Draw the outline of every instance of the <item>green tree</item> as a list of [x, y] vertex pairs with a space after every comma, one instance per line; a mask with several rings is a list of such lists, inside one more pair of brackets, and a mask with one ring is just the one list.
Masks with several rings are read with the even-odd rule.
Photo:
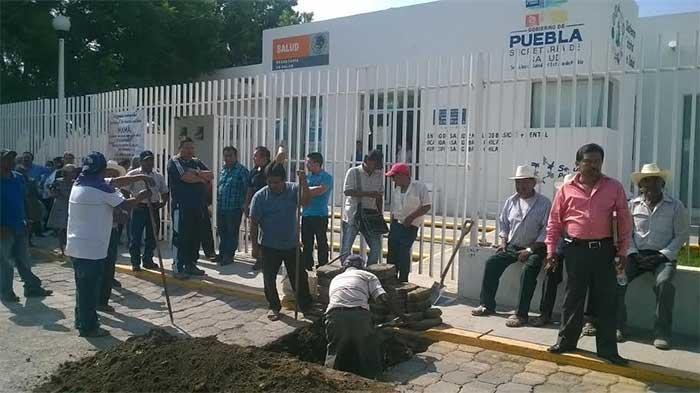
[[71, 28], [66, 37], [65, 71], [66, 95], [71, 96], [125, 88], [186, 82], [215, 69], [260, 62], [262, 30], [274, 27], [311, 21], [311, 14], [294, 12], [295, 0], [270, 0], [248, 1], [224, 0], [153, 0], [129, 1], [53, 0], [1, 0], [0, 8], [0, 103], [56, 97], [57, 51], [57, 36], [51, 25], [53, 15], [61, 11], [71, 18]]

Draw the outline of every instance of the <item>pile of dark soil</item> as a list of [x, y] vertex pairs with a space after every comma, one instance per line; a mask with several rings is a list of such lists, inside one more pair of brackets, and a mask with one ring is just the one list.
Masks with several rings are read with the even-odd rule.
[[268, 351], [258, 348], [224, 344], [212, 337], [202, 338], [183, 338], [175, 337], [160, 329], [154, 329], [146, 335], [132, 338], [113, 348], [76, 362], [63, 363], [48, 381], [36, 388], [36, 392], [238, 392], [339, 392], [350, 391], [387, 392], [393, 390], [391, 386], [304, 362], [282, 353]]
[[[327, 343], [324, 325], [320, 319], [312, 324], [297, 330], [265, 346], [265, 350], [292, 354], [304, 361], [324, 365]], [[384, 365], [385, 369], [407, 360], [417, 353], [424, 352], [432, 342], [423, 338], [403, 336], [391, 330], [378, 330], [382, 338], [382, 350], [384, 354]]]

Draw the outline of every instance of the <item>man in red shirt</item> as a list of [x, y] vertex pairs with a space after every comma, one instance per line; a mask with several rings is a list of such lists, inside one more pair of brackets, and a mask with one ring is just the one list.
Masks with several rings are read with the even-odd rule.
[[[562, 314], [562, 322], [557, 343], [547, 350], [553, 353], [561, 353], [575, 350], [583, 326], [583, 313], [587, 289], [591, 286], [591, 296], [595, 306], [595, 312], [598, 317], [598, 329], [596, 337], [596, 346], [598, 356], [614, 364], [623, 365], [628, 362], [618, 354], [616, 336], [616, 272], [624, 270], [631, 231], [631, 219], [624, 189], [618, 181], [606, 176], [601, 172], [604, 156], [603, 148], [596, 144], [586, 144], [579, 149], [576, 155], [576, 164], [579, 172], [572, 181], [563, 185], [557, 192], [550, 212], [545, 243], [547, 247], [546, 264], [551, 268], [557, 265], [556, 246], [563, 233], [566, 233], [564, 250], [565, 266], [568, 276]], [[612, 219], [613, 212], [617, 212], [618, 232], [617, 245], [613, 239]]]

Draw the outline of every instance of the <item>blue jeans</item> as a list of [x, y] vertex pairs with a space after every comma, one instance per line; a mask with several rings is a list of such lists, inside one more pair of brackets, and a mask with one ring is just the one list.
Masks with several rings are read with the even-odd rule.
[[362, 233], [363, 236], [370, 248], [367, 260], [367, 265], [378, 263], [381, 255], [381, 235], [377, 235], [360, 229], [360, 227], [352, 223], [342, 221], [341, 225], [342, 233], [341, 255], [346, 255], [351, 254], [352, 246], [358, 233]]
[[[131, 258], [131, 262], [132, 266], [140, 266], [141, 262], [141, 252], [142, 238], [144, 238], [144, 229], [145, 231], [145, 241], [143, 253], [143, 262], [153, 262], [153, 252], [156, 246], [156, 242], [151, 225], [148, 208], [142, 207], [137, 207], [133, 209], [129, 226], [130, 232], [130, 243], [129, 250]], [[159, 231], [159, 210], [154, 209], [154, 218], [156, 227], [155, 232]]]
[[412, 225], [406, 226], [400, 223], [396, 220], [392, 220], [388, 237], [388, 248], [387, 263], [396, 265], [398, 272], [398, 277], [400, 282], [407, 282], [410, 270], [411, 258], [411, 249], [417, 235], [418, 228]]
[[228, 262], [232, 260], [238, 247], [239, 237], [239, 232], [242, 216], [242, 209], [238, 208], [239, 209], [225, 210], [218, 210], [217, 215], [217, 230], [220, 240], [219, 249], [221, 260], [225, 262]]
[[0, 295], [4, 296], [13, 294], [13, 288], [14, 268], [11, 261], [14, 260], [14, 264], [17, 269], [20, 276], [24, 283], [25, 292], [41, 288], [41, 280], [31, 272], [28, 250], [28, 237], [26, 231], [16, 232], [8, 231], [0, 241]]
[[76, 290], [75, 327], [82, 333], [92, 332], [99, 327], [96, 309], [98, 302], [99, 293], [102, 286], [102, 276], [105, 263], [105, 259], [97, 260], [93, 260], [77, 258], [72, 258], [75, 276]]

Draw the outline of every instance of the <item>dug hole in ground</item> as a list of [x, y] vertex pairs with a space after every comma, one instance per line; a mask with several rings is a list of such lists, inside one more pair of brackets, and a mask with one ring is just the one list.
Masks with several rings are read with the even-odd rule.
[[[338, 371], [324, 367], [327, 342], [323, 323], [320, 319], [261, 348], [222, 343], [214, 337], [195, 338], [174, 336], [161, 329], [153, 329], [147, 335], [133, 337], [114, 347], [78, 361], [65, 363], [41, 385], [36, 388], [35, 392], [89, 392], [98, 391], [121, 392], [169, 392], [182, 391], [205, 392], [256, 392], [275, 391], [332, 392], [355, 391], [382, 392], [395, 391], [392, 385], [359, 377], [351, 373]], [[409, 359], [415, 354], [425, 351], [432, 341], [405, 336], [392, 329], [379, 329], [385, 369]], [[391, 270], [381, 266], [382, 271], [377, 274], [393, 301], [415, 311], [409, 312], [415, 322], [422, 322], [423, 316], [435, 316], [428, 305], [427, 310], [419, 311], [418, 307], [424, 307], [423, 295], [420, 290], [411, 297], [407, 295], [413, 291], [426, 289], [415, 286], [391, 282]], [[321, 284], [329, 284], [331, 278], [343, 271], [337, 266], [320, 271], [318, 291], [319, 309], [324, 309], [328, 289]], [[372, 304], [372, 310], [375, 323], [384, 322], [394, 317]], [[293, 306], [293, 300], [288, 298], [285, 304]]]

